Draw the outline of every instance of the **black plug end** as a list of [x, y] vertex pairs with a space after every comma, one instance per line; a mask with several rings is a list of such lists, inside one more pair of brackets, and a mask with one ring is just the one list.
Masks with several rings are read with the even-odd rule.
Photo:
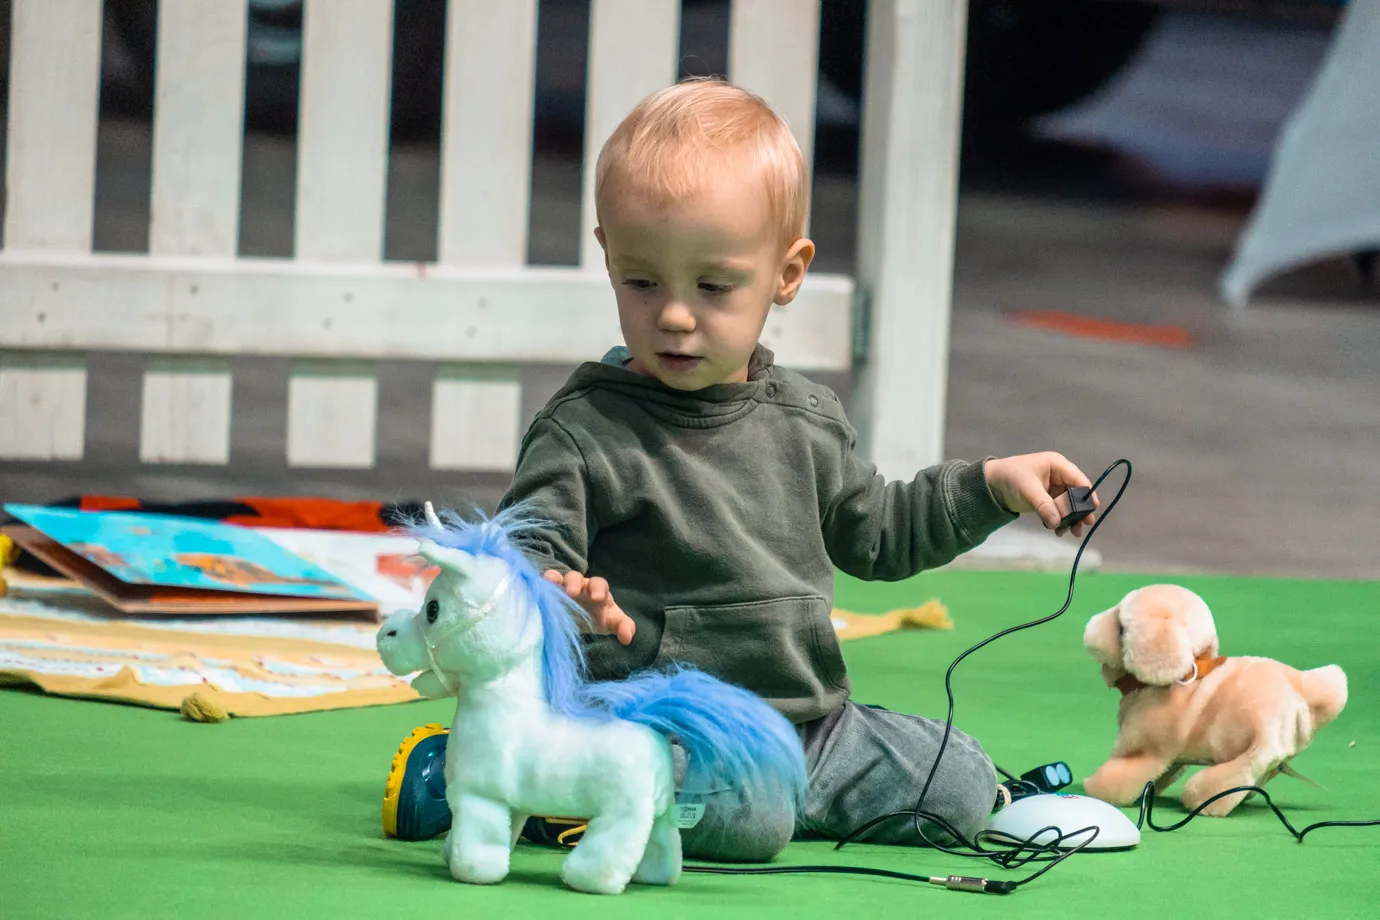
[[932, 877], [931, 882], [949, 889], [979, 893], [1008, 894], [1015, 890], [1016, 883], [1003, 880], [992, 880], [976, 877], [960, 876]]
[[1061, 521], [1060, 527], [1067, 528], [1078, 523], [1096, 510], [1092, 495], [1092, 488], [1080, 486], [1069, 486], [1064, 496], [1067, 501], [1068, 509]]

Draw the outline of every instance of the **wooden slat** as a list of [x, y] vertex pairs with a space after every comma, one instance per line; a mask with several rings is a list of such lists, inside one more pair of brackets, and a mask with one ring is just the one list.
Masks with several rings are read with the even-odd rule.
[[143, 382], [140, 439], [140, 457], [146, 463], [224, 464], [228, 462], [232, 388], [228, 364], [221, 362], [207, 363], [206, 357], [168, 355], [147, 358]]
[[642, 98], [676, 81], [678, 70], [680, 0], [593, 0], [591, 7], [581, 231], [581, 265], [593, 269], [602, 268], [603, 255], [592, 233], [597, 223], [594, 208], [594, 168], [600, 149], [619, 123]]
[[83, 356], [73, 354], [24, 353], [0, 352], [0, 457], [8, 459], [55, 460], [79, 460], [84, 452], [86, 383], [86, 372]]
[[735, 83], [763, 97], [788, 123], [805, 157], [807, 168], [812, 164], [818, 63], [820, 0], [732, 0], [729, 51], [729, 79]]
[[[159, 0], [150, 235], [150, 253], [156, 256], [201, 256], [232, 260], [238, 249], [247, 0]], [[209, 373], [203, 360], [166, 355], [145, 370], [140, 453], [145, 462], [227, 463], [231, 389], [228, 374]]]
[[[536, 43], [537, 0], [511, 0], [503, 5], [484, 0], [449, 0], [448, 14], [438, 249], [438, 262], [455, 266], [522, 266], [526, 261], [529, 213]], [[435, 469], [510, 470], [516, 461], [520, 377], [516, 369], [450, 364], [439, 367], [433, 386], [430, 464]], [[509, 322], [509, 318], [496, 313], [489, 322]]]
[[947, 378], [960, 123], [967, 0], [877, 0], [869, 6], [858, 247], [860, 288], [869, 302], [863, 325], [867, 356], [855, 390], [853, 415], [860, 432], [860, 447], [888, 478], [910, 478], [916, 470], [942, 459]]
[[374, 466], [377, 407], [377, 381], [372, 363], [343, 361], [334, 362], [312, 361], [294, 365], [289, 383], [288, 406], [287, 461], [293, 467], [368, 468]]
[[482, 367], [475, 365], [443, 365], [438, 368], [433, 387], [430, 463], [431, 468], [480, 471], [506, 471], [515, 467], [521, 435], [520, 419], [521, 389], [520, 369], [515, 367]]
[[92, 238], [95, 157], [102, 28], [102, 0], [13, 0], [10, 57], [4, 246], [8, 250], [90, 251]]
[[339, 361], [299, 358], [291, 362], [289, 379], [287, 451], [289, 465], [296, 467], [370, 468], [374, 465], [377, 419], [377, 373], [374, 363], [352, 361], [342, 365]]
[[[554, 268], [466, 269], [391, 263], [369, 266], [340, 266], [267, 259], [173, 260], [107, 254], [73, 264], [46, 257], [5, 258], [0, 253], [0, 287], [13, 309], [0, 326], [0, 348], [66, 349], [107, 348], [166, 354], [238, 354], [521, 363], [574, 363], [600, 353], [620, 335], [616, 313], [610, 306], [607, 276], [601, 272]], [[791, 306], [772, 311], [764, 334], [784, 364], [819, 370], [849, 368], [851, 278], [811, 273]]]
[[306, 0], [299, 123], [294, 254], [298, 259], [376, 261], [382, 258], [388, 151], [393, 13], [393, 0]]
[[[298, 260], [374, 263], [382, 259], [389, 135], [393, 13], [392, 0], [307, 0], [304, 12], [304, 50], [300, 104], [294, 253]], [[343, 371], [333, 364], [294, 360], [289, 383], [288, 456], [292, 466], [373, 466], [377, 388], [373, 366], [354, 364]]]
[[233, 257], [237, 251], [243, 124], [243, 96], [247, 0], [160, 0], [158, 7], [158, 39], [155, 95], [150, 250], [153, 254]]
[[232, 378], [228, 361], [217, 358], [155, 358], [149, 360], [143, 379], [140, 456], [144, 462], [167, 463], [225, 464], [229, 461]]
[[530, 192], [536, 41], [537, 0], [509, 0], [501, 4], [486, 0], [450, 0], [448, 12], [438, 251], [439, 262], [454, 265], [521, 266], [526, 260]]

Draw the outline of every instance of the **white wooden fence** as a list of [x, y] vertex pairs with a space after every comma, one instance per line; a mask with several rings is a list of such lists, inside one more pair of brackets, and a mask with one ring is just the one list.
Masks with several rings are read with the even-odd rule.
[[[160, 0], [149, 253], [110, 254], [91, 251], [102, 10], [101, 0], [13, 0], [4, 247], [0, 254], [0, 459], [73, 460], [84, 455], [87, 351], [124, 349], [145, 355], [139, 453], [145, 463], [226, 464], [230, 455], [231, 355], [290, 356], [286, 459], [296, 467], [368, 467], [374, 464], [377, 393], [373, 362], [390, 358], [435, 362], [430, 461], [436, 469], [510, 469], [525, 422], [520, 416], [520, 367], [526, 362], [571, 363], [596, 357], [620, 338], [612, 297], [592, 235], [592, 170], [585, 173], [581, 267], [564, 269], [526, 266], [537, 0], [449, 0], [437, 262], [431, 265], [382, 260], [390, 90], [392, 0], [306, 0], [293, 259], [238, 258], [246, 0]], [[852, 370], [857, 377], [852, 415], [863, 436], [862, 448], [890, 476], [905, 476], [941, 456], [966, 0], [872, 0], [870, 11], [857, 278], [813, 274], [795, 304], [773, 313], [764, 337], [783, 363], [805, 370]], [[585, 162], [637, 100], [676, 79], [680, 0], [592, 0]], [[787, 117], [808, 156], [813, 138], [818, 0], [733, 0], [728, 78], [762, 94]]]

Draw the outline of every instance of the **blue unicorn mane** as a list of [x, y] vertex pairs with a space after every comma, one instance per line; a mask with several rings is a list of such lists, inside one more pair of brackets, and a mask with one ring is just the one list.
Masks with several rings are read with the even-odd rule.
[[546, 701], [555, 711], [572, 718], [590, 720], [621, 719], [646, 726], [677, 741], [688, 757], [683, 789], [696, 795], [729, 787], [785, 794], [799, 810], [803, 806], [806, 778], [803, 748], [794, 726], [754, 694], [686, 665], [637, 672], [622, 680], [591, 682], [581, 632], [591, 622], [588, 613], [565, 594], [564, 588], [546, 580], [521, 548], [525, 538], [557, 526], [535, 515], [525, 503], [518, 503], [487, 517], [477, 513], [471, 522], [452, 512], [438, 512], [442, 528], [416, 521], [408, 529], [413, 536], [474, 555], [494, 557], [507, 565], [512, 587], [528, 610], [537, 612], [542, 629], [541, 678]]
[[589, 704], [580, 691], [588, 681], [581, 628], [590, 624], [589, 614], [566, 595], [563, 588], [546, 580], [521, 548], [523, 539], [552, 525], [532, 514], [525, 505], [517, 504], [504, 509], [490, 517], [476, 515], [476, 520], [468, 521], [453, 512], [437, 511], [443, 527], [418, 523], [409, 528], [412, 535], [472, 555], [496, 558], [507, 566], [511, 582], [525, 608], [538, 614], [543, 632], [541, 669], [542, 685], [548, 703], [557, 711], [576, 718], [596, 718], [603, 714]]

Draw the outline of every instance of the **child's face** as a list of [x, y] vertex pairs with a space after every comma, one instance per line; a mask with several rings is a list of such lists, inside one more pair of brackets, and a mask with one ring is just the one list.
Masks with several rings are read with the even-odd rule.
[[746, 381], [748, 361], [758, 341], [772, 303], [787, 304], [794, 298], [814, 253], [812, 242], [802, 239], [783, 247], [771, 214], [765, 190], [753, 170], [724, 168], [712, 183], [685, 201], [658, 203], [642, 195], [609, 189], [597, 233], [615, 291], [624, 339], [632, 357], [630, 369], [656, 378], [671, 387], [689, 392], [722, 383]]

